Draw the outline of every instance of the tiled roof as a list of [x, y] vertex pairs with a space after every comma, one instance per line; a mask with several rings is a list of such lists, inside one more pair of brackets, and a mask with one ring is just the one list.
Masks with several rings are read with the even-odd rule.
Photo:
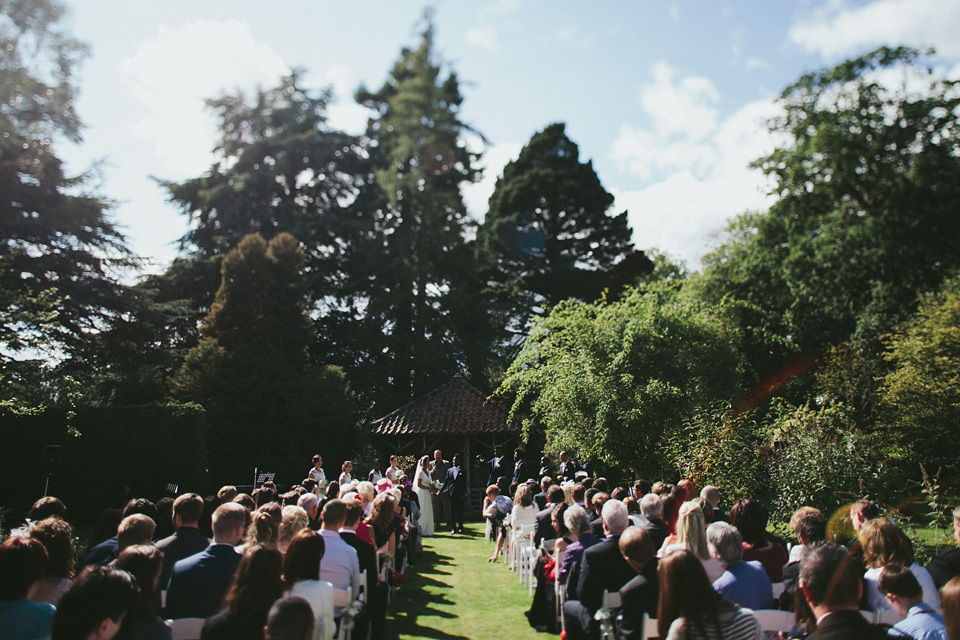
[[519, 426], [511, 426], [507, 424], [508, 409], [496, 401], [490, 400], [461, 377], [457, 376], [444, 385], [373, 422], [369, 428], [372, 435], [401, 435], [435, 433], [456, 434], [506, 433], [517, 433], [521, 430]]

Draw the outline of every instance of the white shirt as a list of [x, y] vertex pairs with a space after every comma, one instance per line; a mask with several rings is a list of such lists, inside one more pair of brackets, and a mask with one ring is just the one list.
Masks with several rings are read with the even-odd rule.
[[333, 596], [333, 587], [329, 582], [322, 580], [298, 580], [288, 592], [293, 596], [301, 597], [309, 603], [315, 616], [316, 622], [313, 640], [332, 640], [336, 630], [334, 615]]
[[360, 571], [358, 555], [355, 549], [346, 543], [337, 531], [322, 528], [320, 532], [324, 539], [325, 549], [320, 566], [320, 579], [329, 582], [337, 589], [351, 589], [354, 598], [358, 594], [360, 585]]

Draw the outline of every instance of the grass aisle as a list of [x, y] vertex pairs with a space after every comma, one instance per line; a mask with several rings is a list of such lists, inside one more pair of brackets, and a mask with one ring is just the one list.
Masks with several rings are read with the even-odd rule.
[[388, 640], [411, 640], [419, 638], [437, 640], [555, 640], [556, 636], [538, 633], [530, 627], [524, 614], [532, 599], [515, 574], [504, 566], [502, 557], [496, 564], [487, 563], [487, 558], [492, 554], [493, 545], [484, 541], [482, 524], [467, 525], [467, 535], [440, 534], [425, 540], [423, 557], [408, 571], [408, 578], [398, 590], [389, 610], [384, 636]]

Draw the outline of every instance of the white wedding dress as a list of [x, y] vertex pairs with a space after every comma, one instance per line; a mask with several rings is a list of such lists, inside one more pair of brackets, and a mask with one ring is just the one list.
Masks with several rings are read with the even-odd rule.
[[430, 490], [421, 487], [419, 483], [423, 482], [428, 488], [432, 482], [430, 477], [423, 469], [418, 466], [416, 477], [416, 486], [420, 509], [420, 513], [419, 526], [423, 537], [434, 536], [434, 523], [432, 494]]

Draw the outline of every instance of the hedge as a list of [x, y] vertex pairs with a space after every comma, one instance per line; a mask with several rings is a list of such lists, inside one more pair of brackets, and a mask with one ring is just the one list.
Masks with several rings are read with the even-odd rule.
[[43, 495], [47, 475], [44, 471], [43, 457], [45, 445], [62, 445], [62, 463], [50, 477], [49, 494], [61, 498], [67, 506], [73, 524], [92, 522], [103, 509], [122, 505], [128, 497], [145, 497], [155, 501], [164, 495], [168, 484], [177, 484], [180, 491], [207, 491], [207, 456], [204, 428], [204, 409], [197, 404], [172, 404], [160, 405], [114, 406], [76, 409], [69, 422], [76, 434], [68, 433], [68, 412], [60, 409], [47, 409], [35, 415], [0, 415], [0, 469], [4, 475], [4, 491], [0, 492], [0, 505], [10, 507], [16, 515], [25, 513], [36, 499]]

